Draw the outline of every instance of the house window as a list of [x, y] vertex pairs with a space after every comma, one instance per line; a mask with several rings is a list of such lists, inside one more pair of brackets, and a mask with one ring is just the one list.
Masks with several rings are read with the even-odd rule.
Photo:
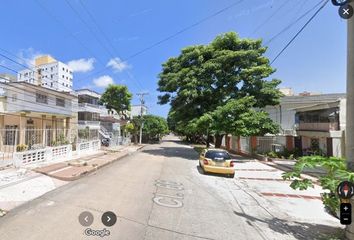
[[16, 102], [17, 100], [17, 94], [12, 94], [12, 102]]
[[56, 105], [58, 106], [65, 107], [65, 100], [61, 98], [56, 98]]
[[18, 143], [19, 139], [19, 131], [17, 131], [17, 125], [6, 125], [5, 128], [5, 136], [4, 143], [6, 145], [16, 145]]
[[48, 97], [46, 95], [38, 93], [36, 93], [36, 102], [41, 103], [49, 104], [48, 103]]
[[314, 150], [319, 150], [319, 139], [317, 138], [311, 138], [311, 149]]

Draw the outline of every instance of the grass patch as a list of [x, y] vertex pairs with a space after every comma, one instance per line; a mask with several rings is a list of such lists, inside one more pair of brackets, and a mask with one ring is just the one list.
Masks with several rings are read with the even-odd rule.
[[339, 240], [346, 239], [345, 234], [345, 230], [343, 229], [338, 229], [338, 230], [331, 234], [327, 235], [323, 235], [318, 238], [321, 240]]

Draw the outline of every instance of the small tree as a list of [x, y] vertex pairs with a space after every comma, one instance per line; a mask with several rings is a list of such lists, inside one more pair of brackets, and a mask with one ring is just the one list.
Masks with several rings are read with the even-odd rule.
[[100, 101], [104, 104], [105, 104], [107, 108], [111, 110], [113, 109], [114, 110], [121, 115], [124, 115], [127, 119], [128, 115], [127, 117], [124, 112], [131, 109], [131, 105], [130, 105], [132, 97], [132, 94], [129, 92], [127, 87], [123, 85], [118, 85], [110, 84], [102, 95]]
[[143, 135], [147, 137], [147, 140], [152, 140], [156, 138], [161, 138], [161, 136], [166, 134], [169, 132], [167, 123], [166, 119], [163, 118], [158, 116], [152, 115], [147, 115], [143, 117], [144, 124], [143, 131]]
[[138, 144], [138, 138], [139, 130], [141, 125], [141, 121], [140, 117], [134, 117], [125, 127], [126, 131], [133, 135], [134, 140], [134, 144]]
[[328, 211], [333, 215], [337, 217], [337, 213], [339, 209], [340, 203], [339, 197], [336, 193], [337, 186], [343, 181], [347, 181], [354, 182], [354, 173], [347, 170], [346, 164], [344, 159], [334, 157], [312, 156], [307, 156], [301, 158], [295, 163], [293, 171], [288, 172], [283, 174], [283, 179], [292, 181], [290, 185], [293, 189], [304, 190], [314, 186], [313, 180], [309, 179], [305, 179], [301, 177], [301, 174], [304, 173], [305, 169], [315, 169], [320, 167], [326, 170], [326, 174], [319, 177], [319, 181], [322, 188], [327, 191], [322, 194], [322, 201]]

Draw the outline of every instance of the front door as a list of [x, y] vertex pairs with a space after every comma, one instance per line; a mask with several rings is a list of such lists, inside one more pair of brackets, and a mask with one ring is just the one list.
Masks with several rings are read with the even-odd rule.
[[327, 138], [327, 155], [328, 157], [333, 156], [333, 139], [331, 138]]
[[298, 136], [294, 138], [294, 143], [295, 149], [298, 149], [302, 154], [302, 140], [301, 136]]

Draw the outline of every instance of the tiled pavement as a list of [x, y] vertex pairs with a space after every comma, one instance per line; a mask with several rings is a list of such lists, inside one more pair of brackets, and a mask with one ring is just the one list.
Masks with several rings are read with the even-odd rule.
[[95, 154], [65, 162], [54, 163], [46, 166], [41, 163], [41, 167], [34, 168], [30, 167], [26, 169], [17, 169], [11, 168], [0, 171], [0, 211], [3, 210], [8, 211], [22, 204], [40, 196], [48, 192], [66, 184], [70, 181], [77, 179], [106, 165], [129, 154], [138, 150], [141, 146], [130, 146], [119, 151], [111, 151], [106, 154], [102, 152], [99, 154]]
[[310, 188], [302, 191], [293, 189], [289, 186], [292, 181], [283, 180], [282, 175], [284, 171], [272, 167], [262, 162], [258, 161], [237, 161], [235, 164], [236, 179], [246, 181], [248, 186], [257, 190], [262, 196], [270, 198], [288, 199], [289, 198], [295, 199], [296, 198], [310, 200], [321, 200], [321, 195], [320, 195], [323, 191], [320, 186], [315, 184], [314, 188]]

